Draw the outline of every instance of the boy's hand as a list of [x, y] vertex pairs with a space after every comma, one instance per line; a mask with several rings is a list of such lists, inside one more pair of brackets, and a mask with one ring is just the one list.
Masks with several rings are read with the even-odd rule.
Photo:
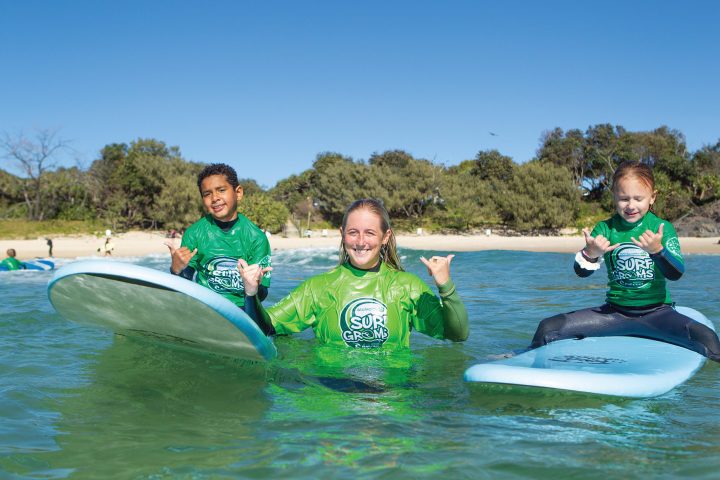
[[630, 239], [634, 242], [633, 243], [645, 251], [650, 254], [657, 254], [663, 249], [662, 242], [663, 237], [664, 223], [661, 223], [656, 234], [650, 230], [646, 230], [637, 240], [634, 237]]
[[262, 268], [259, 264], [254, 264], [250, 265], [243, 259], [238, 259], [238, 269], [242, 278], [246, 296], [252, 296], [256, 295], [264, 274], [272, 270], [272, 267], [266, 267]]
[[172, 272], [177, 275], [184, 270], [197, 252], [197, 247], [192, 252], [186, 247], [175, 248], [170, 242], [163, 243], [169, 248], [172, 260], [171, 267]]
[[420, 257], [421, 262], [428, 268], [428, 274], [434, 278], [436, 285], [440, 286], [445, 284], [450, 278], [450, 264], [455, 255], [451, 254], [446, 257], [440, 256], [433, 256], [429, 261], [424, 257]]
[[600, 234], [596, 237], [592, 237], [588, 228], [587, 227], [582, 230], [586, 243], [584, 250], [586, 256], [592, 259], [596, 259], [602, 256], [607, 252], [611, 251], [618, 247], [620, 243], [611, 245], [609, 240]]

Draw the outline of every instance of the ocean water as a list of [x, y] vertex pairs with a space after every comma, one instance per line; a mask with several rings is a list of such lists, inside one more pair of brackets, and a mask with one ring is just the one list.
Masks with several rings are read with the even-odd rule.
[[[579, 280], [572, 271], [572, 254], [485, 251], [458, 254], [453, 263], [453, 277], [471, 315], [470, 340], [457, 345], [413, 334], [411, 351], [392, 355], [318, 348], [311, 332], [276, 339], [280, 358], [269, 364], [236, 361], [134, 341], [105, 331], [69, 323], [56, 314], [45, 297], [51, 272], [12, 272], [0, 276], [0, 478], [195, 478], [391, 478], [553, 478], [717, 478], [720, 464], [720, 367], [709, 361], [692, 379], [662, 397], [638, 400], [537, 389], [467, 384], [461, 379], [465, 369], [493, 355], [526, 347], [540, 318], [603, 302], [605, 274]], [[686, 255], [686, 275], [670, 287], [677, 303], [699, 309], [720, 327], [720, 256]], [[304, 278], [332, 267], [338, 258], [332, 250], [280, 251], [274, 258], [275, 267], [269, 303], [279, 299]], [[427, 278], [418, 256], [435, 252], [403, 250], [405, 268]], [[119, 259], [166, 271], [169, 256]]]

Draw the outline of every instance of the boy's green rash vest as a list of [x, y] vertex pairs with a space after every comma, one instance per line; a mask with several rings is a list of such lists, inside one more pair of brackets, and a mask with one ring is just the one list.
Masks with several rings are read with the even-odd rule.
[[0, 265], [3, 265], [6, 269], [11, 271], [14, 270], [18, 270], [23, 269], [25, 268], [22, 263], [15, 258], [11, 257], [6, 258], [0, 262]]
[[319, 342], [323, 344], [359, 348], [388, 348], [409, 347], [410, 330], [414, 329], [432, 337], [445, 339], [444, 318], [467, 331], [467, 312], [451, 280], [439, 288], [442, 300], [436, 296], [426, 283], [414, 274], [395, 270], [382, 263], [378, 272], [359, 270], [346, 263], [329, 271], [306, 280], [286, 297], [265, 311], [278, 334], [291, 334], [312, 327]]
[[[244, 287], [237, 266], [238, 259], [243, 258], [249, 264], [257, 263], [264, 267], [271, 265], [271, 251], [267, 237], [264, 232], [242, 214], [238, 214], [238, 221], [226, 232], [219, 228], [209, 213], [188, 228], [182, 238], [181, 246], [187, 247], [191, 251], [197, 248], [197, 253], [190, 261], [189, 266], [197, 272], [196, 282], [221, 294], [240, 307], [244, 306]], [[269, 271], [262, 280], [262, 285], [269, 286], [271, 276]]]
[[606, 298], [607, 303], [623, 306], [638, 307], [663, 303], [668, 304], [672, 302], [666, 286], [666, 279], [649, 254], [633, 243], [631, 238], [637, 239], [647, 230], [657, 233], [660, 224], [664, 224], [662, 244], [663, 248], [679, 262], [684, 264], [676, 231], [670, 222], [661, 219], [649, 211], [641, 220], [633, 224], [626, 221], [618, 214], [597, 224], [592, 231], [591, 236], [602, 235], [609, 240], [611, 245], [620, 244], [617, 248], [603, 255], [607, 268], [609, 289]]

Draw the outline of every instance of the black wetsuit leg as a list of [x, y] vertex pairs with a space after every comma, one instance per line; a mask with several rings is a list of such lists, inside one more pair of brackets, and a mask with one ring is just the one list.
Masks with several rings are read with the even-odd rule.
[[530, 348], [537, 348], [557, 340], [568, 339], [580, 339], [590, 336], [599, 336], [622, 335], [625, 328], [623, 319], [618, 317], [614, 308], [608, 304], [600, 306], [556, 315], [542, 320], [539, 324], [534, 335]]
[[664, 305], [648, 313], [632, 319], [647, 329], [636, 335], [661, 340], [687, 348], [703, 355], [715, 361], [720, 362], [720, 341], [716, 333], [708, 327], [678, 312], [671, 305]]
[[669, 305], [663, 305], [643, 310], [627, 310], [608, 304], [602, 306], [565, 313], [544, 319], [539, 324], [529, 348], [537, 348], [553, 341], [572, 338], [579, 339], [587, 337], [618, 336], [633, 336], [652, 339], [681, 346], [701, 354], [715, 361], [720, 361], [720, 340], [713, 330], [689, 317], [681, 314]]

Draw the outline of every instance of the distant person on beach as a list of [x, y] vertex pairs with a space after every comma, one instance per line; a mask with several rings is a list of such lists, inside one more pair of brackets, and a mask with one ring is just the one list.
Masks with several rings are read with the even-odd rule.
[[246, 303], [251, 306], [245, 309], [266, 334], [289, 334], [312, 328], [319, 342], [335, 346], [355, 348], [392, 349], [409, 347], [410, 331], [414, 329], [434, 338], [464, 341], [468, 336], [468, 318], [466, 310], [450, 277], [450, 264], [454, 256], [434, 256], [429, 259], [420, 258], [439, 289], [439, 299], [426, 283], [414, 274], [403, 271], [396, 248], [396, 243], [387, 212], [379, 200], [363, 199], [354, 202], [347, 210], [342, 221], [339, 265], [328, 272], [311, 277], [272, 307], [266, 309], [255, 298], [258, 283], [270, 269], [241, 259], [238, 263], [245, 285]]
[[21, 262], [16, 259], [16, 253], [15, 249], [11, 248], [6, 251], [7, 257], [0, 262], [0, 266], [4, 267], [4, 269], [14, 271], [12, 270], [17, 270], [26, 269], [25, 265]]
[[112, 256], [112, 252], [114, 249], [114, 245], [112, 242], [110, 237], [107, 237], [103, 245], [97, 249], [97, 251], [103, 253], [104, 256]]
[[[178, 249], [170, 242], [166, 242], [171, 254], [171, 273], [197, 282], [223, 295], [241, 308], [245, 305], [245, 292], [240, 273], [237, 268], [238, 259], [242, 258], [266, 268], [271, 266], [270, 245], [264, 232], [247, 218], [237, 212], [238, 202], [243, 198], [243, 188], [239, 183], [235, 170], [226, 164], [212, 164], [205, 167], [198, 175], [197, 183], [203, 203], [209, 213], [186, 229], [182, 237], [181, 245]], [[258, 296], [263, 300], [267, 295], [271, 279], [267, 275], [258, 291]]]
[[612, 189], [616, 212], [611, 218], [599, 222], [590, 233], [587, 228], [583, 229], [586, 245], [575, 257], [574, 270], [579, 277], [586, 277], [594, 273], [605, 261], [608, 277], [606, 303], [600, 306], [557, 315], [540, 321], [530, 347], [536, 348], [556, 340], [600, 336], [636, 336], [650, 338], [682, 346], [720, 362], [720, 341], [713, 330], [675, 310], [666, 286], [666, 280], [677, 281], [684, 272], [684, 263], [677, 235], [671, 222], [658, 218], [651, 210], [657, 196], [653, 174], [650, 166], [637, 162], [625, 162], [618, 167], [613, 176]]
[[46, 243], [48, 247], [48, 257], [53, 257], [53, 243], [52, 239], [48, 238], [46, 238]]

